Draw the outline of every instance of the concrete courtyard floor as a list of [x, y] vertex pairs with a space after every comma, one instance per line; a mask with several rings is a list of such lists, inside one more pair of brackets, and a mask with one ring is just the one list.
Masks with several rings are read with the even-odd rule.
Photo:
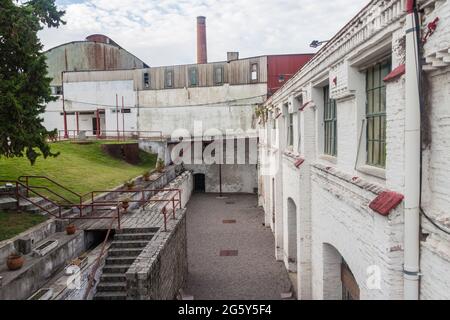
[[[274, 237], [270, 229], [263, 226], [264, 220], [264, 213], [257, 205], [257, 197], [253, 195], [226, 195], [226, 199], [219, 199], [217, 195], [211, 194], [194, 194], [188, 205], [187, 212], [187, 224], [189, 276], [184, 292], [188, 295], [193, 295], [195, 300], [277, 300], [281, 299], [281, 293], [291, 292], [291, 283], [283, 263], [275, 261]], [[221, 250], [237, 250], [237, 256], [220, 256]], [[236, 223], [224, 223], [224, 220], [236, 220]]]

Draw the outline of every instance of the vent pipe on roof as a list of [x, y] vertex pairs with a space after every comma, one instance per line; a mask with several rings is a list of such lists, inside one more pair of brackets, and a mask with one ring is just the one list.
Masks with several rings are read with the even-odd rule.
[[197, 63], [200, 64], [206, 64], [207, 62], [207, 51], [206, 30], [206, 17], [202, 16], [198, 16], [200, 17], [197, 17]]

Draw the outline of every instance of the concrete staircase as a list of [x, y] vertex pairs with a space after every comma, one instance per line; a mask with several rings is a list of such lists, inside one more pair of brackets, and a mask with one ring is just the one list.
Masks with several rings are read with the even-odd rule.
[[127, 296], [126, 273], [129, 268], [135, 261], [153, 237], [155, 233], [155, 229], [149, 228], [137, 228], [135, 229], [125, 229], [117, 231], [112, 242], [107, 255], [100, 280], [96, 288], [96, 292], [93, 299], [96, 300], [125, 300]]
[[[34, 202], [32, 203], [23, 199], [19, 200], [19, 207], [22, 211], [34, 214], [39, 214], [45, 216], [49, 215], [49, 212], [54, 215], [59, 215], [59, 207], [50, 202], [45, 199], [38, 197], [30, 198], [30, 200]], [[62, 214], [65, 215], [72, 211], [71, 209], [62, 209]], [[41, 207], [49, 211], [42, 210]]]

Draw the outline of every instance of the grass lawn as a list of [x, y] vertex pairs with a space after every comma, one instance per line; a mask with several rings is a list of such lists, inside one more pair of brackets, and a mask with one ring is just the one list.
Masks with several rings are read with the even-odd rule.
[[43, 222], [48, 219], [45, 217], [40, 215], [24, 213], [17, 213], [13, 212], [9, 213], [0, 211], [0, 241], [6, 240], [11, 238], [20, 233], [25, 231], [30, 228]]
[[[145, 171], [153, 169], [155, 166], [157, 156], [152, 154], [141, 152], [141, 163], [138, 165], [132, 165], [118, 159], [112, 158], [101, 150], [101, 146], [102, 142], [95, 142], [87, 145], [73, 144], [69, 142], [58, 142], [51, 145], [52, 151], [61, 153], [58, 157], [45, 159], [39, 156], [34, 166], [31, 166], [27, 158], [0, 158], [0, 179], [8, 179], [15, 180], [22, 175], [43, 175], [55, 180], [61, 184], [78, 193], [83, 194], [95, 190], [107, 190], [121, 184], [126, 180], [139, 176]], [[69, 200], [74, 202], [78, 200], [75, 196], [66, 191], [52, 187], [53, 190], [62, 195]], [[30, 185], [46, 185], [38, 180], [30, 181]]]

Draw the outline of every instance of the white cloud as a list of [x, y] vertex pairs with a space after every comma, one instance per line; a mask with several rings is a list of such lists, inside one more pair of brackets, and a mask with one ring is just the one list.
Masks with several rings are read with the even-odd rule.
[[242, 57], [270, 54], [314, 52], [308, 45], [313, 40], [326, 40], [330, 38], [369, 1], [365, 0], [252, 0], [230, 0], [226, 1], [212, 0], [91, 0], [80, 1], [60, 0], [60, 8], [66, 10], [65, 19], [68, 24], [58, 29], [46, 29], [40, 32], [40, 37], [46, 49], [67, 42], [83, 39], [90, 34], [99, 33], [107, 35], [126, 49], [153, 66], [191, 63], [195, 62], [196, 52], [196, 16], [203, 15], [207, 17], [208, 61], [220, 61], [225, 59], [227, 51], [239, 51]]

